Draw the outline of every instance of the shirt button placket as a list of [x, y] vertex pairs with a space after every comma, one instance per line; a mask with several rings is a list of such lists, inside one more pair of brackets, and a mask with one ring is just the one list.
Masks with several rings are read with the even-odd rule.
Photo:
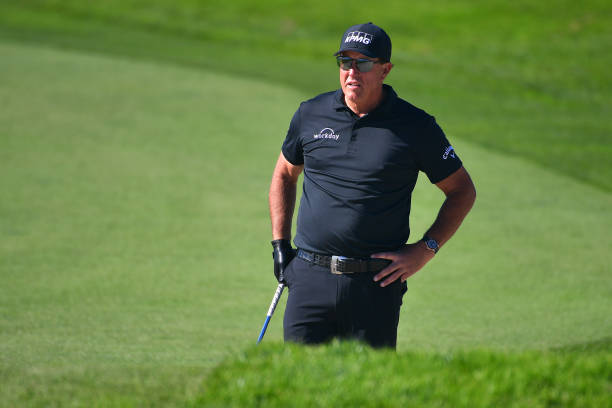
[[356, 143], [357, 124], [357, 120], [354, 120], [352, 125], [351, 128], [351, 132], [350, 139], [348, 144], [347, 153], [355, 153], [356, 151]]

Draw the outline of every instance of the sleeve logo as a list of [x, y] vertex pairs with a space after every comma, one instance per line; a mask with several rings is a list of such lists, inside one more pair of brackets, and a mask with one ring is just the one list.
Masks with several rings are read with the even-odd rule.
[[454, 150], [455, 149], [451, 146], [450, 146], [448, 147], [447, 147], [442, 157], [445, 161], [450, 155], [451, 158], [455, 158], [456, 156]]

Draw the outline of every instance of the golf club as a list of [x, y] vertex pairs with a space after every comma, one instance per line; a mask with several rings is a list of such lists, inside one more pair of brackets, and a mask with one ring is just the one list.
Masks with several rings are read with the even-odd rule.
[[276, 290], [268, 311], [265, 321], [260, 333], [257, 343], [258, 344], [260, 343], [265, 333], [270, 320], [273, 314], [284, 289], [285, 284], [280, 282]]

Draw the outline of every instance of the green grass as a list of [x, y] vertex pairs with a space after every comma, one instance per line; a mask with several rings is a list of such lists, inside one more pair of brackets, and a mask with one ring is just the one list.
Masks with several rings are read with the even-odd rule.
[[288, 85], [311, 95], [337, 86], [335, 69], [330, 57], [344, 28], [358, 21], [372, 20], [387, 28], [393, 39], [395, 68], [388, 80], [405, 97], [435, 114], [448, 132], [502, 153], [519, 156], [612, 192], [612, 141], [608, 107], [612, 90], [609, 50], [612, 45], [612, 31], [608, 23], [612, 15], [612, 7], [605, 1], [576, 2], [563, 0], [534, 3], [529, 1], [440, 1], [435, 3], [390, 1], [382, 8], [361, 7], [353, 2], [310, 2], [307, 8], [300, 3], [235, 1], [230, 3], [158, 0], [151, 2], [107, 0], [102, 2], [31, 0], [18, 2], [0, 1], [0, 36], [31, 42], [185, 64]]
[[[0, 364], [3, 380], [1, 401], [6, 405], [172, 405], [199, 395], [202, 378], [223, 359], [238, 353], [256, 340], [275, 285], [271, 273], [266, 196], [270, 176], [289, 117], [302, 95], [284, 87], [207, 72], [1, 42], [0, 89], [2, 133], [0, 155], [0, 267], [3, 283], [0, 289]], [[607, 273], [611, 253], [589, 243], [606, 241], [610, 226], [611, 195], [513, 158], [501, 156], [458, 139], [455, 144], [479, 187], [478, 203], [459, 234], [429, 266], [410, 280], [399, 331], [399, 352], [432, 352], [485, 347], [500, 350], [548, 349], [595, 341], [610, 337], [611, 289]], [[422, 179], [414, 195], [413, 230], [422, 231], [433, 218], [442, 195]], [[280, 340], [282, 304], [264, 342]], [[238, 98], [250, 107], [235, 115]]]
[[231, 407], [424, 407], [603, 407], [610, 403], [609, 391], [612, 386], [612, 355], [609, 343], [605, 351], [573, 352], [537, 352], [503, 353], [487, 351], [460, 351], [446, 354], [409, 352], [398, 354], [371, 350], [358, 344], [336, 343], [326, 347], [308, 348], [275, 344], [249, 349], [218, 366], [207, 379], [200, 396], [196, 397], [192, 406]]
[[170, 407], [183, 407], [201, 393], [202, 384], [208, 372], [201, 367], [140, 365], [140, 366], [121, 366], [111, 365], [101, 366], [79, 365], [54, 365], [23, 366], [18, 368], [12, 367], [0, 367], [0, 379], [2, 383], [2, 399], [0, 406], [7, 407], [143, 407], [149, 406]]
[[[201, 352], [183, 345], [188, 336], [199, 348], [225, 341], [238, 345], [247, 340], [240, 334], [250, 319], [248, 310], [267, 302], [270, 280], [254, 279], [253, 259], [268, 260], [266, 189], [278, 149], [276, 137], [291, 109], [275, 101], [296, 98], [292, 91], [200, 72], [2, 44], [2, 54], [9, 57], [2, 66], [1, 100], [6, 101], [0, 120], [9, 125], [2, 135], [1, 218], [0, 265], [3, 274], [2, 305], [10, 310], [9, 324], [18, 336], [9, 337], [14, 348], [22, 344], [23, 336], [42, 347], [50, 347], [45, 355], [59, 354], [71, 361], [82, 355], [95, 361], [115, 358], [114, 344], [132, 341], [129, 359], [188, 362]], [[270, 101], [264, 106], [272, 120], [256, 127], [252, 125], [262, 113], [261, 109], [242, 112], [239, 123], [234, 119], [232, 103], [245, 91]], [[58, 338], [88, 336], [87, 343], [57, 350], [58, 343], [37, 335], [38, 329]], [[176, 350], [160, 355], [152, 337], [163, 344], [181, 338]], [[236, 310], [235, 296], [241, 293], [245, 300]], [[205, 328], [215, 328], [215, 337], [206, 336]], [[19, 360], [19, 354], [1, 357]], [[41, 63], [51, 69], [40, 72]], [[256, 288], [261, 294], [248, 296]]]
[[[137, 2], [102, 2], [85, 6], [75, 2], [0, 2], [0, 343], [0, 406], [183, 406], [197, 403], [222, 404], [221, 395], [236, 385], [223, 380], [249, 356], [267, 371], [281, 373], [280, 360], [288, 351], [312, 364], [313, 376], [330, 353], [342, 361], [365, 358], [350, 370], [369, 371], [374, 363], [389, 363], [389, 355], [334, 345], [319, 349], [280, 348], [283, 304], [279, 306], [261, 349], [248, 348], [255, 342], [276, 285], [271, 272], [267, 191], [272, 170], [290, 118], [300, 101], [336, 85], [336, 67], [322, 60], [337, 43], [336, 26], [369, 17], [352, 13], [331, 24], [332, 13], [306, 25], [316, 6], [300, 15], [290, 6], [271, 12], [272, 3], [258, 3], [242, 18], [247, 3], [204, 10], [199, 3], [149, 1], [146, 14]], [[398, 361], [416, 360], [421, 372], [405, 380], [424, 384], [413, 400], [443, 406], [427, 382], [435, 372], [452, 383], [457, 361], [464, 359], [470, 373], [482, 371], [492, 362], [486, 377], [464, 392], [483, 393], [478, 403], [507, 398], [530, 372], [543, 384], [542, 391], [526, 384], [535, 406], [596, 404], [609, 393], [609, 371], [596, 370], [610, 360], [612, 289], [609, 277], [612, 196], [610, 186], [607, 53], [594, 53], [608, 44], [606, 4], [553, 6], [544, 19], [541, 6], [517, 3], [499, 12], [490, 6], [455, 3], [411, 5], [412, 14], [393, 16], [391, 8], [372, 20], [388, 26], [393, 38], [397, 66], [390, 81], [404, 96], [437, 116], [473, 177], [479, 194], [476, 206], [457, 235], [425, 270], [410, 279], [400, 321]], [[417, 237], [431, 223], [443, 197], [422, 178], [415, 192], [411, 227]], [[357, 386], [350, 375], [331, 399]], [[394, 382], [388, 392], [413, 399]], [[457, 391], [457, 407], [470, 395]], [[568, 369], [567, 379], [550, 367]], [[282, 28], [289, 31], [278, 38], [273, 32]], [[594, 371], [604, 376], [591, 382]], [[576, 59], [565, 58], [570, 49]]]

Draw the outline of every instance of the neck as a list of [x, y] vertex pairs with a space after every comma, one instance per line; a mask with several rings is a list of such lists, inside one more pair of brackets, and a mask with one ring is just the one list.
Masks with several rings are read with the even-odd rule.
[[375, 93], [375, 94], [368, 97], [357, 100], [349, 99], [345, 96], [344, 99], [345, 105], [358, 116], [360, 117], [364, 116], [372, 111], [382, 102], [384, 95], [382, 85]]

